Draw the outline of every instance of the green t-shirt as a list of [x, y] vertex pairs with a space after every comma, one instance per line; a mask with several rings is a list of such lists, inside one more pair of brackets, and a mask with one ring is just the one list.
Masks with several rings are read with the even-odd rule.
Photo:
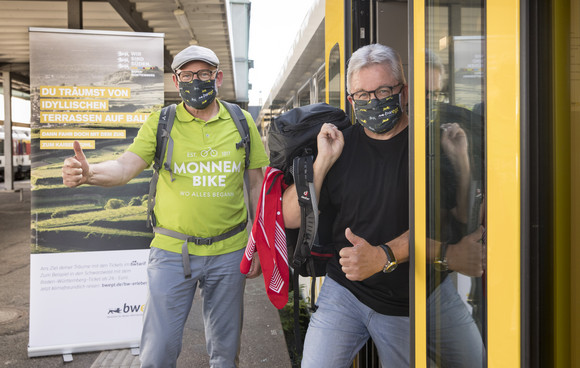
[[[235, 144], [242, 139], [227, 109], [220, 103], [219, 114], [206, 122], [193, 117], [180, 103], [177, 107], [175, 120], [171, 132], [174, 144], [171, 166], [173, 173], [173, 182], [168, 171], [162, 168], [157, 185], [156, 201], [154, 210], [157, 221], [157, 226], [184, 234], [203, 238], [217, 236], [230, 230], [246, 220], [247, 214], [243, 191], [243, 177], [245, 161], [245, 148], [236, 149]], [[128, 150], [138, 155], [149, 164], [153, 161], [156, 147], [156, 135], [160, 112], [154, 112], [146, 121]], [[247, 241], [247, 231], [243, 231], [227, 239], [207, 245], [188, 244], [189, 253], [202, 256], [226, 254], [243, 248]], [[251, 144], [249, 169], [261, 168], [270, 164], [260, 136], [250, 113], [243, 111], [249, 125]], [[182, 240], [156, 233], [151, 246], [174, 252], [181, 253]]]

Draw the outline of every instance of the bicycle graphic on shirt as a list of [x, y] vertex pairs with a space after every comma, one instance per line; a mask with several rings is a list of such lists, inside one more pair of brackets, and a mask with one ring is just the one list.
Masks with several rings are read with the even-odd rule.
[[209, 155], [212, 157], [216, 157], [218, 153], [217, 150], [215, 150], [210, 147], [209, 147], [206, 149], [201, 151], [200, 153], [201, 157], [205, 158], [206, 157]]

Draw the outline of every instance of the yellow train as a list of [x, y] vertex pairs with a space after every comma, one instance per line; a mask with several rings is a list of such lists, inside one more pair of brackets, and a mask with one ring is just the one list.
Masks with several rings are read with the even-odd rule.
[[[440, 143], [440, 137], [424, 127], [442, 116], [439, 104], [452, 106], [470, 116], [478, 117], [468, 132], [470, 143], [478, 150], [471, 155], [480, 172], [473, 178], [473, 193], [470, 213], [482, 213], [475, 223], [484, 225], [486, 232], [485, 250], [486, 268], [482, 278], [469, 278], [459, 274], [455, 276], [455, 285], [478, 322], [485, 346], [486, 357], [474, 367], [580, 367], [580, 268], [574, 263], [580, 260], [580, 157], [580, 125], [580, 0], [502, 0], [432, 1], [322, 0], [315, 3], [282, 73], [264, 104], [258, 120], [267, 131], [269, 120], [288, 109], [316, 102], [326, 102], [350, 113], [345, 82], [346, 63], [354, 50], [366, 44], [381, 43], [395, 48], [401, 55], [410, 89], [410, 183], [410, 223], [412, 238], [411, 280], [412, 361], [415, 367], [440, 367], [437, 355], [427, 353], [428, 349], [437, 349], [437, 337], [427, 334], [427, 319], [438, 317], [426, 309], [427, 290], [436, 275], [431, 272], [426, 251], [429, 236], [439, 230], [437, 211], [440, 205], [434, 197], [441, 168], [428, 149]], [[378, 366], [369, 355], [358, 358], [354, 365]]]

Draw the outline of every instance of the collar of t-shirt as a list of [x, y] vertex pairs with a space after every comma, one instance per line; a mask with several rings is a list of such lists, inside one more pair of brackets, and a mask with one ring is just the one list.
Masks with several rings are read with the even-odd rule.
[[222, 103], [218, 101], [219, 107], [219, 111], [217, 115], [216, 115], [206, 122], [206, 121], [193, 117], [186, 109], [183, 102], [177, 105], [176, 111], [176, 115], [179, 121], [184, 123], [191, 122], [195, 121], [202, 124], [208, 124], [213, 122], [219, 119], [223, 120], [230, 119], [229, 114], [227, 110]]

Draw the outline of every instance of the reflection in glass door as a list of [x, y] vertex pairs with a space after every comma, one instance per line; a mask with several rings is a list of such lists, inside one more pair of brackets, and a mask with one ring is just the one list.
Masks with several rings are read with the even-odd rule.
[[427, 346], [429, 367], [486, 367], [485, 256], [485, 180], [484, 107], [485, 57], [483, 32], [484, 28], [484, 5], [475, 1], [464, 3], [441, 1], [427, 1], [426, 6], [426, 71], [426, 136], [427, 260]]

